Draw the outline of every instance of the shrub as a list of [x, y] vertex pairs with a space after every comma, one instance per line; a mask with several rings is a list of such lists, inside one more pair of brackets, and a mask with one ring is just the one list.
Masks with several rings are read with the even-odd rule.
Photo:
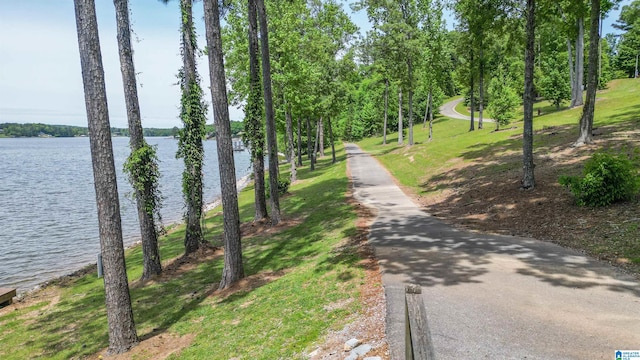
[[[278, 193], [281, 195], [286, 194], [291, 183], [289, 178], [284, 178], [279, 177], [278, 180]], [[266, 185], [265, 190], [267, 199], [268, 198], [270, 198], [270, 182], [266, 180]]]
[[560, 184], [570, 189], [580, 206], [606, 206], [618, 201], [629, 200], [633, 198], [640, 190], [640, 177], [634, 162], [624, 155], [616, 155], [606, 152], [596, 152], [585, 164], [585, 166], [582, 177], [568, 176], [562, 176], [558, 179]]

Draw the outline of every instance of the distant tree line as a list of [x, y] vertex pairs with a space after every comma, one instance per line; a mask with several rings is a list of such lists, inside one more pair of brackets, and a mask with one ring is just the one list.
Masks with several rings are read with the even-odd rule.
[[62, 125], [32, 124], [2, 123], [0, 126], [0, 135], [7, 137], [36, 137], [40, 136], [63, 137], [86, 136], [88, 135], [88, 130], [86, 127], [68, 126]]
[[[0, 137], [69, 137], [88, 136], [88, 128], [84, 127], [63, 125], [52, 125], [37, 123], [17, 124], [19, 123], [0, 123]], [[179, 130], [178, 126], [171, 128], [144, 128], [143, 133], [145, 137], [177, 137]], [[239, 121], [231, 121], [231, 132], [234, 137], [240, 136], [243, 129], [243, 122]], [[128, 137], [130, 133], [128, 128], [121, 128], [111, 127], [111, 134], [114, 136], [123, 136]], [[212, 138], [216, 136], [215, 125], [206, 125], [207, 138]]]

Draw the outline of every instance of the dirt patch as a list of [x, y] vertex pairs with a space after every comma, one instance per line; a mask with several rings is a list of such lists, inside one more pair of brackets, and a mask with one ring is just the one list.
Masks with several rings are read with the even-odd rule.
[[168, 358], [170, 355], [179, 353], [183, 349], [191, 345], [195, 336], [191, 334], [180, 336], [169, 333], [163, 333], [144, 340], [126, 353], [117, 355], [110, 356], [106, 355], [106, 349], [87, 358], [90, 360], [102, 359], [117, 360], [125, 360], [134, 359], [139, 360], [146, 359], [159, 360]]
[[536, 148], [534, 158], [536, 187], [532, 190], [522, 190], [520, 181], [522, 176], [521, 152], [488, 148], [485, 154], [476, 154], [472, 161], [454, 163], [426, 181], [422, 188], [425, 193], [417, 194], [415, 189], [403, 188], [424, 210], [448, 223], [472, 231], [536, 238], [579, 250], [624, 269], [640, 278], [640, 264], [635, 264], [621, 254], [621, 246], [640, 252], [637, 241], [640, 210], [638, 199], [602, 208], [579, 207], [575, 203], [572, 194], [558, 183], [559, 175], [579, 175], [582, 171], [583, 164], [597, 149], [608, 148], [615, 152], [629, 152], [640, 146], [640, 137], [637, 130], [628, 130], [612, 127], [600, 127], [594, 144], [578, 148], [572, 147], [573, 133], [564, 128], [549, 128], [536, 132], [536, 138], [541, 139], [542, 144]]
[[297, 218], [290, 219], [288, 218], [283, 218], [276, 226], [272, 226], [269, 219], [244, 223], [240, 226], [242, 237], [245, 238], [259, 235], [268, 234], [285, 230], [301, 224], [304, 220]]
[[138, 280], [131, 283], [129, 287], [136, 288], [140, 288], [151, 284], [167, 282], [177, 278], [188, 272], [193, 270], [201, 264], [223, 256], [224, 252], [222, 248], [214, 246], [208, 243], [202, 243], [199, 249], [195, 252], [188, 255], [184, 255], [165, 261], [163, 265], [162, 272], [159, 276], [153, 277], [147, 280]]
[[[248, 276], [235, 283], [229, 287], [222, 290], [217, 290], [210, 295], [214, 298], [216, 303], [220, 302], [232, 295], [239, 292], [248, 292], [280, 278], [286, 274], [288, 270], [279, 270], [277, 271], [263, 272]], [[244, 304], [244, 307], [248, 306], [250, 304]]]

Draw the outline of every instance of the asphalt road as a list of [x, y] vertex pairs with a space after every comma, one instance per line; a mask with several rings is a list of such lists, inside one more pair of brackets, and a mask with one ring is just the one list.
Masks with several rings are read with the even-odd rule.
[[[464, 120], [470, 120], [470, 116], [468, 116], [461, 114], [455, 110], [456, 105], [463, 101], [465, 98], [461, 98], [443, 104], [439, 109], [440, 114], [450, 118]], [[483, 122], [494, 122], [494, 120], [483, 116]], [[478, 117], [473, 120], [478, 121]]]
[[424, 212], [398, 188], [389, 174], [376, 160], [352, 144], [347, 144], [348, 163], [356, 197], [360, 202], [375, 209], [377, 217], [371, 227], [369, 241], [374, 247], [383, 272], [382, 278], [387, 298], [387, 333], [392, 359], [405, 359], [404, 286], [411, 283], [421, 285], [434, 347], [438, 359], [614, 359], [615, 350], [640, 350], [640, 283], [632, 277], [619, 273], [612, 267], [571, 250], [546, 242], [525, 238], [486, 235], [456, 230]]

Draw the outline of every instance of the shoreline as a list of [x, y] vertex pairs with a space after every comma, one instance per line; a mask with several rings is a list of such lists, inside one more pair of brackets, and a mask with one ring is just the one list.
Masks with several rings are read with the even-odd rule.
[[[74, 270], [69, 268], [66, 273], [43, 281], [32, 287], [27, 289], [21, 289], [16, 285], [18, 292], [15, 300], [20, 301], [29, 295], [35, 293], [48, 287], [63, 282], [68, 279], [76, 278], [90, 273], [91, 272], [97, 272], [97, 263], [88, 263]], [[251, 178], [252, 172], [238, 179], [236, 188], [239, 193], [241, 191], [252, 182]], [[213, 201], [203, 205], [203, 215], [221, 205], [221, 195], [218, 195]], [[140, 235], [134, 237], [136, 240], [130, 244], [124, 247], [125, 251], [141, 245]], [[181, 224], [184, 224], [184, 220], [180, 220], [169, 223], [164, 228], [172, 228]]]

